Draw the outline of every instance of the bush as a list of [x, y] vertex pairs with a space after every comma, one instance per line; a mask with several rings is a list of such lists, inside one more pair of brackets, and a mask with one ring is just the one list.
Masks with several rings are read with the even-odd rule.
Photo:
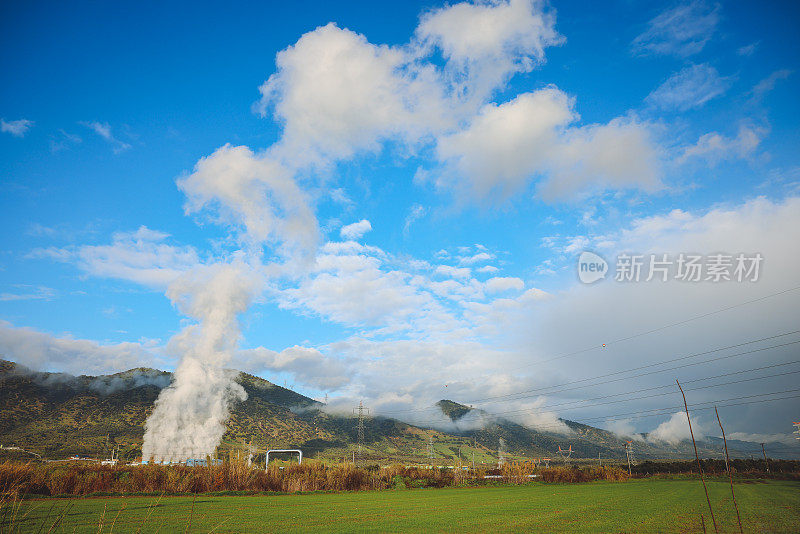
[[[105, 466], [92, 463], [63, 462], [53, 463], [0, 463], [0, 497], [5, 499], [27, 494], [44, 495], [86, 495], [102, 493], [176, 494], [218, 492], [281, 492], [348, 491], [461, 486], [486, 483], [483, 470], [464, 471], [455, 469], [394, 466], [361, 468], [350, 464], [326, 464], [310, 459], [300, 465], [294, 464], [282, 469], [272, 465], [267, 471], [242, 461], [229, 461], [217, 465], [188, 467], [183, 465]], [[501, 483], [528, 484], [532, 479], [529, 475], [538, 474], [541, 481], [548, 483], [578, 483], [598, 480], [625, 481], [631, 478], [626, 469], [614, 466], [536, 468], [532, 462], [512, 462], [487, 473], [502, 476]], [[696, 462], [645, 462], [634, 467], [634, 476], [681, 473], [696, 474]], [[800, 462], [770, 460], [770, 477], [800, 479]], [[733, 460], [732, 469], [740, 476], [764, 476], [763, 461]], [[703, 460], [703, 470], [710, 475], [725, 475], [724, 461]]]

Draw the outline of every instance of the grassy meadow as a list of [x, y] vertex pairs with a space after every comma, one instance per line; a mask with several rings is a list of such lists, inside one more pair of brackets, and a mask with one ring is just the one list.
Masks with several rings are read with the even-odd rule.
[[[700, 514], [704, 515], [707, 531], [713, 531], [701, 484], [698, 479], [676, 478], [652, 478], [617, 482], [604, 481], [580, 484], [552, 484], [537, 482], [521, 485], [329, 493], [283, 494], [108, 497], [27, 500], [4, 506], [3, 532], [385, 532], [391, 531], [492, 532], [531, 531], [562, 532], [702, 532]], [[736, 491], [745, 532], [800, 532], [800, 481], [738, 481]], [[717, 479], [707, 482], [721, 532], [737, 532], [738, 528], [727, 481]]]

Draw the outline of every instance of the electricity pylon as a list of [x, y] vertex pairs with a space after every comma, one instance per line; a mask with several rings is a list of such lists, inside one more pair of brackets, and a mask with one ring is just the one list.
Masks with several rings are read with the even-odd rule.
[[473, 438], [472, 458], [472, 468], [474, 471], [475, 467], [475, 454], [476, 442], [476, 438]]
[[560, 446], [558, 446], [558, 452], [565, 464], [565, 465], [569, 465], [569, 462], [572, 452], [571, 444], [568, 450], [566, 451], [562, 450]]
[[369, 409], [363, 406], [363, 401], [360, 401], [358, 407], [353, 409], [353, 413], [357, 415], [357, 438], [358, 440], [357, 457], [360, 460], [362, 456], [362, 447], [364, 439], [364, 415], [369, 413]]
[[251, 466], [253, 457], [256, 450], [252, 443], [252, 439], [248, 444], [248, 458], [247, 460], [248, 466]]
[[632, 464], [635, 464], [635, 460], [633, 452], [632, 443], [631, 441], [627, 441], [625, 448], [626, 448], [626, 453], [629, 471], [629, 476], [631, 473], [631, 468]]
[[503, 438], [499, 438], [498, 443], [498, 469], [501, 469], [505, 462], [505, 456], [504, 458], [505, 450], [505, 442]]

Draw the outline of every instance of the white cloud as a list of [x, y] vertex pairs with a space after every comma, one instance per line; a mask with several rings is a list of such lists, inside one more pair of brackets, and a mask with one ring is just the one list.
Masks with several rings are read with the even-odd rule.
[[316, 349], [298, 346], [293, 346], [277, 352], [261, 347], [239, 351], [234, 360], [237, 369], [252, 373], [275, 372], [287, 372], [293, 374], [296, 380], [311, 387], [323, 390], [330, 390], [340, 388], [349, 382], [349, 371], [344, 363], [338, 360], [327, 356]]
[[8, 133], [16, 137], [24, 137], [28, 130], [34, 125], [34, 121], [26, 119], [22, 119], [11, 121], [7, 121], [4, 119], [0, 119], [0, 130], [4, 133]]
[[112, 132], [111, 127], [108, 123], [103, 123], [96, 121], [85, 121], [80, 123], [80, 124], [90, 129], [110, 144], [114, 153], [117, 154], [132, 148], [130, 144], [122, 141], [115, 137]]
[[[475, 331], [486, 336], [495, 336], [501, 332], [505, 339], [504, 343], [508, 343], [508, 337], [513, 338], [515, 334], [508, 328], [512, 325], [523, 326], [528, 319], [528, 315], [542, 303], [550, 299], [550, 294], [538, 288], [530, 288], [514, 298], [499, 298], [486, 302], [473, 301], [464, 303], [465, 312], [464, 317]], [[516, 352], [514, 356], [518, 357], [523, 352]]]
[[544, 169], [557, 142], [558, 129], [564, 127], [575, 118], [572, 108], [572, 101], [566, 94], [554, 88], [549, 88], [517, 96], [514, 100], [500, 105], [490, 104], [485, 106], [465, 130], [441, 138], [436, 149], [440, 160], [452, 166], [456, 175], [444, 178], [456, 183], [443, 183], [481, 199], [496, 195], [504, 199], [521, 190], [533, 174]]
[[605, 124], [591, 125], [567, 130], [561, 145], [556, 150], [552, 157], [552, 173], [540, 186], [540, 193], [545, 200], [565, 199], [597, 190], [609, 189], [613, 190], [636, 189], [652, 193], [662, 187], [661, 179], [660, 150], [654, 142], [648, 125], [634, 119], [616, 118]]
[[[526, 309], [523, 314], [493, 320], [493, 324], [503, 324], [508, 345], [519, 349], [521, 362], [532, 363], [558, 356], [558, 360], [527, 368], [544, 384], [606, 374], [795, 330], [794, 318], [799, 294], [795, 291], [693, 320], [698, 315], [723, 309], [797, 286], [797, 267], [800, 263], [800, 249], [793, 244], [800, 241], [800, 198], [794, 197], [779, 201], [757, 198], [738, 205], [725, 205], [699, 212], [680, 210], [635, 219], [622, 231], [590, 237], [593, 246], [600, 241], [607, 243], [599, 253], [608, 260], [613, 274], [616, 255], [624, 251], [635, 254], [667, 254], [674, 262], [679, 254], [760, 254], [764, 258], [758, 282], [683, 282], [673, 279], [674, 269], [667, 282], [644, 282], [648, 274], [644, 268], [639, 283], [623, 283], [609, 279], [591, 287], [579, 283]], [[681, 406], [682, 400], [673, 379], [689, 380], [795, 360], [796, 346], [786, 346], [725, 359], [718, 362], [687, 367], [611, 383], [604, 380], [590, 381], [592, 386], [581, 387], [580, 393], [588, 398], [648, 387], [664, 387], [664, 395], [633, 402], [617, 411], [606, 406], [589, 407], [560, 415], [575, 420], [596, 416], [604, 419], [613, 413]], [[797, 380], [792, 376], [779, 376], [745, 383], [686, 391], [690, 409], [703, 403], [719, 403], [722, 399], [789, 389]], [[726, 431], [776, 432], [784, 427], [791, 401], [784, 401], [735, 409], [735, 415], [726, 424]], [[628, 336], [674, 323], [681, 324], [632, 339]], [[488, 316], [486, 307], [476, 307], [477, 318]], [[748, 349], [720, 352], [724, 357]], [[709, 354], [683, 363], [712, 358]], [[754, 347], [770, 347], [779, 343], [763, 343]], [[640, 432], [646, 423], [635, 420]], [[722, 421], [728, 421], [721, 405]], [[567, 268], [574, 269], [571, 258]]]
[[276, 60], [278, 70], [260, 88], [262, 98], [257, 107], [263, 116], [273, 107], [276, 116], [284, 125], [282, 144], [284, 149], [309, 163], [321, 163], [328, 159], [348, 158], [360, 151], [378, 150], [380, 140], [392, 138], [406, 139], [413, 142], [435, 128], [445, 125], [449, 119], [445, 119], [442, 91], [432, 68], [419, 64], [403, 49], [370, 44], [365, 37], [331, 23], [305, 34], [292, 46], [278, 53]]
[[413, 223], [422, 218], [426, 215], [428, 210], [423, 206], [419, 204], [414, 204], [411, 208], [405, 220], [403, 230], [404, 236], [408, 236], [410, 232], [410, 228]]
[[164, 243], [168, 235], [142, 227], [135, 232], [122, 232], [114, 234], [111, 245], [83, 246], [76, 250], [76, 263], [82, 269], [95, 276], [118, 278], [157, 288], [164, 288], [181, 275], [201, 263], [197, 253], [192, 247], [171, 245]]
[[19, 284], [14, 287], [18, 290], [14, 292], [6, 292], [0, 293], [0, 301], [8, 302], [8, 301], [31, 300], [51, 300], [58, 294], [54, 289], [40, 285], [34, 286]]
[[329, 195], [332, 201], [337, 203], [347, 208], [351, 208], [355, 204], [353, 200], [347, 195], [346, 191], [342, 188], [334, 188], [329, 191]]
[[727, 137], [716, 132], [711, 132], [700, 137], [695, 145], [687, 147], [677, 161], [682, 163], [692, 158], [701, 158], [714, 165], [724, 160], [734, 158], [746, 158], [753, 153], [767, 133], [767, 129], [745, 124], [740, 126], [737, 136], [733, 138]]
[[354, 240], [360, 239], [363, 235], [372, 230], [372, 227], [370, 221], [363, 219], [359, 221], [342, 227], [340, 231], [340, 234], [343, 239]]
[[632, 437], [637, 434], [635, 426], [632, 423], [630, 419], [609, 419], [603, 426], [604, 428], [616, 434], [621, 437]]
[[57, 134], [51, 136], [50, 143], [51, 152], [55, 153], [75, 145], [82, 143], [83, 139], [77, 135], [69, 133], [62, 129], [59, 129]]
[[[443, 398], [462, 400], [507, 394], [523, 386], [520, 378], [510, 373], [498, 372], [498, 363], [507, 361], [508, 355], [503, 349], [485, 344], [457, 339], [444, 341], [419, 339], [373, 340], [360, 337], [353, 337], [329, 344], [325, 351], [348, 361], [352, 379], [349, 387], [342, 392], [342, 404], [350, 408], [353, 399], [366, 398], [374, 413], [383, 414], [418, 424], [440, 426], [447, 423], [434, 403]], [[511, 407], [523, 409], [513, 416], [517, 422], [550, 426], [554, 418], [552, 412], [541, 407], [542, 399], [515, 402]], [[509, 409], [508, 405], [494, 405], [486, 404], [479, 407], [490, 409]], [[477, 382], [475, 376], [482, 376]]]
[[[540, 3], [527, 0], [497, 1], [476, 4], [462, 3], [432, 11], [424, 15], [410, 45], [396, 47], [372, 44], [362, 35], [330, 24], [305, 34], [294, 44], [276, 55], [277, 70], [260, 88], [262, 98], [255, 107], [263, 116], [273, 109], [276, 119], [283, 124], [283, 136], [270, 150], [276, 159], [296, 168], [329, 164], [334, 161], [351, 158], [360, 153], [380, 150], [383, 142], [395, 140], [414, 147], [427, 143], [472, 115], [480, 104], [514, 72], [528, 71], [544, 60], [544, 48], [563, 41], [554, 30], [554, 16], [544, 10]], [[447, 59], [442, 66], [432, 58], [437, 47]]]
[[431, 305], [430, 298], [418, 292], [408, 282], [410, 275], [400, 271], [385, 271], [381, 269], [382, 261], [376, 257], [342, 250], [318, 255], [312, 274], [301, 281], [300, 286], [283, 289], [277, 297], [282, 306], [295, 309], [307, 310], [337, 322], [354, 326], [378, 326], [403, 329], [410, 317]]
[[584, 236], [574, 236], [566, 240], [568, 241], [562, 252], [568, 255], [573, 255], [585, 250], [588, 246], [590, 241], [588, 237]]
[[470, 265], [485, 262], [494, 259], [494, 255], [487, 252], [479, 252], [469, 256], [459, 256], [459, 264]]
[[573, 110], [573, 100], [560, 90], [552, 87], [521, 95], [502, 105], [488, 104], [466, 129], [440, 139], [437, 151], [439, 159], [447, 165], [438, 185], [451, 188], [477, 199], [505, 199], [521, 190], [537, 176], [544, 177], [539, 190], [545, 199], [554, 200], [600, 188], [637, 188], [652, 190], [660, 185], [657, 151], [652, 142], [646, 125], [632, 120], [617, 118], [606, 124], [567, 128], [578, 117]]
[[441, 50], [457, 83], [462, 83], [462, 91], [480, 99], [487, 97], [513, 73], [528, 71], [545, 60], [544, 48], [561, 44], [564, 40], [555, 29], [555, 17], [553, 13], [545, 11], [542, 3], [530, 0], [491, 1], [476, 3], [463, 2], [434, 10], [424, 15], [416, 32], [417, 38], [426, 46], [436, 46]]
[[792, 73], [792, 71], [788, 69], [780, 69], [773, 72], [767, 77], [761, 80], [753, 87], [752, 92], [754, 98], [759, 99], [763, 97], [767, 93], [773, 90], [777, 82], [788, 78]]
[[123, 279], [154, 288], [163, 289], [178, 277], [201, 263], [198, 253], [191, 247], [170, 245], [165, 242], [169, 235], [143, 226], [134, 232], [120, 232], [113, 234], [111, 245], [85, 245], [74, 248], [57, 248], [35, 249], [27, 256], [33, 258], [46, 258], [67, 263], [73, 263], [87, 273], [96, 276]]
[[[687, 419], [686, 412], [681, 411], [675, 413], [666, 421], [657, 426], [656, 429], [648, 434], [648, 440], [653, 440], [666, 442], [675, 445], [684, 440], [691, 440], [690, 428]], [[696, 417], [692, 424], [692, 430], [695, 440], [701, 440], [705, 435]]]
[[[568, 125], [578, 119], [571, 99], [553, 87], [518, 97], [509, 103], [480, 106], [516, 72], [527, 72], [544, 61], [544, 49], [564, 42], [554, 28], [555, 16], [540, 3], [529, 0], [491, 1], [476, 3], [459, 3], [424, 14], [411, 42], [406, 47], [370, 44], [364, 36], [329, 23], [303, 35], [296, 43], [277, 54], [277, 71], [260, 87], [262, 98], [255, 108], [265, 116], [271, 109], [283, 128], [282, 138], [269, 149], [270, 157], [286, 166], [300, 170], [315, 166], [329, 167], [333, 162], [381, 150], [386, 142], [397, 141], [415, 150], [435, 142], [438, 161], [445, 164], [445, 176], [435, 179], [437, 184], [482, 201], [490, 197], [503, 200], [520, 190], [535, 177], [557, 175], [566, 185], [544, 186], [543, 195], [550, 200], [601, 188], [642, 188], [650, 191], [659, 185], [655, 151], [645, 124], [631, 119], [615, 118], [607, 124], [568, 129]], [[420, 168], [416, 181], [424, 181], [437, 173]], [[631, 143], [630, 149], [621, 149], [621, 143]], [[435, 57], [438, 49], [445, 62]]]
[[732, 80], [720, 76], [715, 68], [707, 64], [689, 66], [674, 74], [646, 97], [645, 102], [655, 107], [667, 110], [674, 110], [685, 111], [703, 106], [708, 101], [723, 94], [730, 86]]
[[760, 43], [757, 41], [741, 47], [737, 49], [737, 54], [741, 56], [748, 57], [753, 55], [757, 49]]
[[491, 265], [487, 265], [476, 269], [476, 272], [485, 273], [495, 273], [499, 271], [500, 270], [496, 267]]
[[187, 196], [186, 213], [196, 213], [209, 208], [215, 213], [218, 221], [239, 227], [243, 230], [242, 237], [253, 246], [265, 243], [282, 246], [284, 253], [302, 255], [310, 253], [316, 248], [318, 237], [318, 223], [306, 194], [297, 184], [291, 171], [267, 154], [255, 155], [249, 148], [242, 146], [235, 147], [228, 144], [197, 162], [193, 173], [178, 180], [178, 186]]
[[155, 357], [150, 348], [137, 343], [101, 344], [95, 341], [65, 337], [57, 337], [28, 328], [14, 326], [10, 323], [0, 320], [0, 355], [34, 370], [49, 371], [55, 370], [75, 374], [103, 374], [114, 373], [137, 367], [158, 365], [162, 362]]
[[709, 5], [700, 0], [694, 0], [664, 11], [649, 21], [646, 30], [635, 38], [632, 43], [632, 51], [638, 55], [675, 55], [681, 57], [688, 57], [701, 51], [713, 35], [719, 20], [719, 5]]
[[438, 265], [435, 271], [436, 273], [441, 275], [450, 277], [455, 278], [465, 279], [471, 277], [471, 269], [467, 267], [462, 267], [460, 268], [447, 265]]
[[488, 292], [494, 293], [503, 292], [511, 290], [522, 290], [524, 287], [524, 283], [521, 279], [513, 277], [493, 277], [485, 282], [485, 287]]
[[[544, 408], [547, 398], [543, 396], [533, 401], [515, 403], [514, 410], [519, 412], [509, 416], [509, 418], [527, 427], [540, 430], [568, 435], [574, 433], [555, 412]], [[505, 406], [497, 410], [508, 410], [509, 406]]]

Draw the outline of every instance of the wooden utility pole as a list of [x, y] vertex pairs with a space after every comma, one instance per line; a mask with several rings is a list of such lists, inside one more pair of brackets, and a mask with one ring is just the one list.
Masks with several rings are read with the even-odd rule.
[[696, 445], [696, 442], [693, 433], [686, 397], [678, 380], [675, 379], [683, 398], [691, 436], [696, 456], [697, 463], [702, 484], [703, 485], [715, 532], [718, 533], [718, 531], [713, 510], [708, 493], [704, 478], [702, 467]]
[[729, 463], [729, 457], [726, 438], [716, 406], [715, 407], [715, 413], [721, 430], [724, 443], [726, 469], [728, 473], [734, 506], [737, 514], [737, 517], [740, 534], [743, 534], [741, 519], [735, 495], [731, 469]]

